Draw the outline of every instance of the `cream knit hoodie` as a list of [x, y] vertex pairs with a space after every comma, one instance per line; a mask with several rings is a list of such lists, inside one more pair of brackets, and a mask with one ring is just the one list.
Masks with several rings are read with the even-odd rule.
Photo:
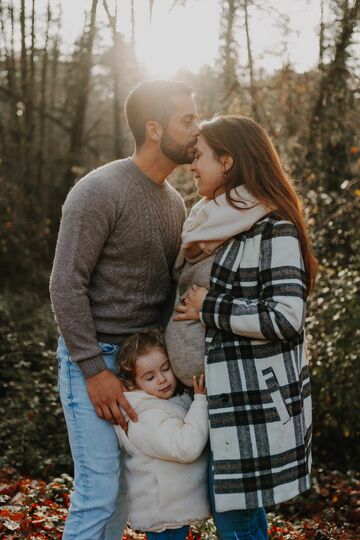
[[158, 398], [141, 391], [125, 392], [125, 394], [138, 416], [138, 423], [129, 421], [127, 434], [118, 426], [114, 427], [121, 446], [125, 449], [125, 469], [130, 522], [132, 528], [142, 531], [160, 531], [200, 522], [209, 516], [207, 477], [207, 452], [205, 448], [208, 438], [207, 396], [196, 394], [193, 402], [187, 394], [173, 397], [168, 400]]

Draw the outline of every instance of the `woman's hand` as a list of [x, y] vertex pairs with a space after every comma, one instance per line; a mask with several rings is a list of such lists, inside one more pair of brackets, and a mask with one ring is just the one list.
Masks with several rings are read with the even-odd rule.
[[185, 295], [181, 297], [181, 303], [176, 306], [175, 311], [179, 314], [174, 317], [174, 321], [187, 320], [200, 320], [200, 313], [203, 303], [208, 291], [205, 287], [200, 287], [194, 284], [191, 289], [189, 289]]

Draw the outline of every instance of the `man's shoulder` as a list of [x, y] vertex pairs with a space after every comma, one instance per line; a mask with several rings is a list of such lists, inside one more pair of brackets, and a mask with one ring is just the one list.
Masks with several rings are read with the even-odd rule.
[[130, 176], [128, 172], [128, 158], [109, 162], [93, 170], [88, 173], [76, 183], [73, 189], [84, 190], [95, 188], [117, 186], [121, 183], [129, 179], [130, 181]]
[[113, 201], [117, 200], [120, 193], [124, 194], [126, 187], [130, 182], [130, 178], [128, 172], [128, 159], [123, 159], [110, 162], [91, 171], [79, 180], [71, 189], [67, 197], [67, 203], [76, 202], [86, 199], [93, 199], [99, 201], [108, 199]]

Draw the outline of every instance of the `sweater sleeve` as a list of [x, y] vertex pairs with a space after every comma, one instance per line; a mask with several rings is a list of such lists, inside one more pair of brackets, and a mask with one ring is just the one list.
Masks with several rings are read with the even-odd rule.
[[50, 280], [50, 295], [53, 308], [60, 332], [64, 339], [73, 360], [78, 362], [83, 374], [87, 377], [94, 375], [106, 369], [98, 342], [94, 321], [92, 316], [88, 293], [88, 289], [92, 273], [115, 220], [115, 206], [103, 192], [101, 184], [96, 190], [94, 185], [82, 185], [82, 179], [70, 192], [64, 205], [52, 272]]
[[306, 295], [306, 278], [302, 256], [296, 228], [292, 223], [281, 221], [269, 225], [270, 229], [262, 237], [260, 250], [259, 273], [259, 296], [255, 299], [250, 299], [235, 297], [228, 293], [221, 293], [214, 291], [210, 291], [205, 298], [201, 311], [200, 318], [206, 326], [243, 336], [255, 339], [275, 341], [292, 339], [303, 331], [305, 315]]
[[201, 454], [208, 440], [208, 423], [207, 400], [205, 395], [196, 394], [188, 412], [183, 419], [176, 418], [162, 410], [151, 409], [139, 414], [138, 422], [136, 423], [130, 421], [127, 434], [129, 441], [146, 455], [160, 459], [184, 463], [190, 463], [195, 461]]

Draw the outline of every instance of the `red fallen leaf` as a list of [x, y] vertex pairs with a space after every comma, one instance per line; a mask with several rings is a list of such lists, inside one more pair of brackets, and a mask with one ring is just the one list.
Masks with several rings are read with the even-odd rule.
[[24, 514], [20, 512], [14, 512], [7, 509], [3, 509], [1, 510], [0, 511], [0, 516], [17, 522], [24, 518]]
[[7, 495], [11, 497], [13, 497], [17, 491], [18, 489], [18, 485], [17, 483], [13, 484], [3, 483], [5, 484], [0, 484], [0, 495]]
[[26, 518], [22, 521], [21, 526], [22, 530], [26, 530], [31, 528], [32, 523], [30, 518], [28, 517], [24, 517]]
[[31, 479], [29, 478], [22, 478], [19, 480], [19, 484], [18, 486], [20, 491], [24, 493], [28, 493], [31, 485]]
[[63, 496], [64, 502], [65, 502], [67, 507], [69, 507], [70, 503], [70, 495], [68, 493], [64, 493]]
[[43, 517], [42, 519], [38, 519], [32, 520], [32, 525], [36, 527], [38, 527], [38, 526], [43, 524], [46, 521]]

